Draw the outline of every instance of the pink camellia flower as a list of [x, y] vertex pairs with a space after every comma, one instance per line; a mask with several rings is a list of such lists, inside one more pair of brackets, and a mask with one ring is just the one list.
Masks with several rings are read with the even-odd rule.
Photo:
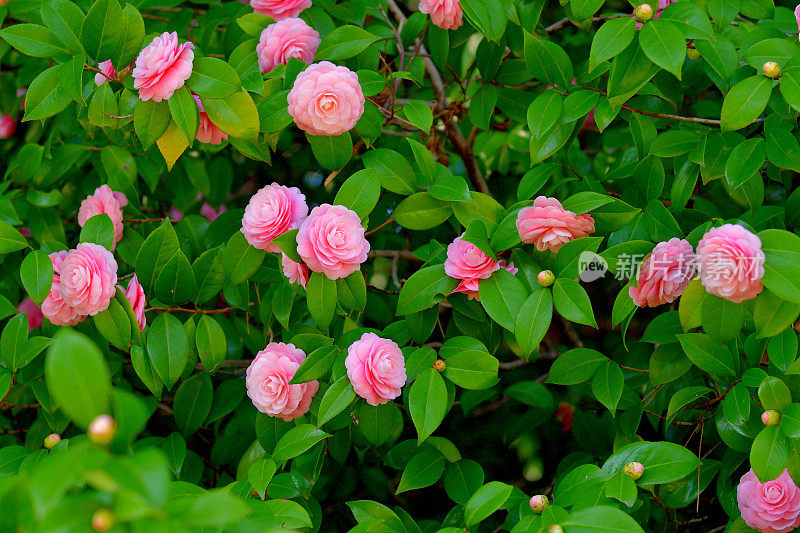
[[798, 25], [798, 29], [800, 30], [800, 4], [795, 8], [794, 12], [796, 20]]
[[259, 352], [246, 370], [246, 390], [255, 407], [264, 414], [290, 421], [304, 415], [308, 410], [312, 400], [319, 388], [319, 384], [317, 380], [299, 384], [289, 384], [300, 365], [306, 359], [306, 354], [292, 344], [272, 342]]
[[126, 296], [130, 302], [137, 320], [140, 331], [144, 331], [146, 324], [146, 319], [144, 311], [146, 299], [143, 288], [139, 282], [135, 273], [129, 281], [125, 292]]
[[309, 269], [305, 264], [296, 262], [291, 259], [286, 255], [282, 254], [281, 261], [284, 275], [288, 278], [290, 283], [298, 282], [305, 290], [309, 279]]
[[[656, 10], [653, 16], [653, 19], [656, 19], [660, 17], [664, 9], [670, 5], [676, 2], [678, 0], [658, 0], [658, 5]], [[642, 22], [636, 21], [636, 29], [639, 30], [643, 26]]]
[[298, 244], [297, 251], [311, 271], [324, 273], [330, 279], [344, 278], [360, 269], [360, 264], [367, 260], [370, 245], [364, 235], [364, 229], [358, 216], [355, 212], [340, 205], [323, 204], [314, 208], [300, 226], [296, 239]]
[[206, 218], [209, 222], [213, 222], [223, 213], [227, 211], [227, 207], [225, 205], [221, 205], [218, 209], [214, 209], [208, 202], [204, 202], [200, 209], [200, 215]]
[[246, 208], [242, 221], [242, 232], [249, 243], [256, 248], [276, 253], [280, 252], [280, 248], [272, 243], [273, 239], [292, 229], [298, 229], [309, 213], [305, 197], [297, 187], [288, 187], [273, 183], [262, 188], [252, 196]]
[[321, 41], [319, 33], [299, 18], [288, 18], [270, 25], [262, 31], [259, 42], [256, 48], [260, 71], [265, 74], [271, 71], [279, 64], [286, 64], [292, 57], [308, 64], [312, 63], [315, 53]]
[[123, 217], [122, 208], [126, 206], [128, 202], [124, 194], [120, 192], [114, 191], [107, 185], [101, 185], [90, 195], [82, 201], [78, 214], [78, 223], [82, 228], [90, 218], [99, 214], [104, 214], [108, 215], [112, 222], [114, 230], [114, 240], [110, 250], [114, 250], [117, 243], [121, 240], [123, 232]]
[[112, 254], [102, 246], [92, 243], [80, 243], [64, 257], [60, 272], [60, 293], [63, 300], [67, 305], [74, 307], [78, 313], [93, 316], [106, 309], [115, 293], [115, 287], [117, 280], [117, 264]]
[[464, 293], [471, 299], [478, 298], [479, 280], [489, 278], [494, 272], [502, 268], [516, 275], [517, 270], [512, 263], [507, 265], [504, 261], [496, 261], [492, 259], [473, 244], [463, 239], [463, 234], [453, 241], [447, 248], [447, 258], [445, 262], [445, 271], [448, 276], [460, 280], [460, 282], [453, 292]]
[[521, 240], [526, 243], [535, 245], [538, 251], [549, 249], [554, 252], [558, 251], [563, 244], [570, 241], [593, 233], [595, 229], [593, 218], [588, 214], [577, 215], [563, 208], [561, 204], [557, 199], [540, 196], [534, 200], [533, 206], [525, 207], [519, 212], [516, 224]]
[[158, 102], [170, 98], [174, 92], [182, 87], [191, 74], [194, 56], [192, 43], [188, 42], [180, 44], [176, 32], [164, 32], [141, 51], [136, 59], [132, 75], [135, 79], [134, 87], [139, 90], [139, 99]]
[[763, 533], [787, 533], [800, 526], [800, 488], [794, 482], [786, 469], [774, 480], [761, 483], [752, 469], [741, 477], [737, 490], [737, 502], [742, 517], [747, 525]]
[[288, 96], [288, 111], [299, 128], [313, 135], [337, 136], [353, 128], [363, 113], [365, 100], [357, 75], [344, 66], [337, 66], [327, 60], [311, 65], [304, 71], [298, 75]]
[[199, 109], [199, 119], [198, 130], [196, 134], [196, 138], [199, 142], [217, 145], [228, 139], [228, 135], [213, 123], [209, 118], [200, 99], [197, 95], [193, 95]]
[[109, 59], [98, 64], [98, 69], [103, 73], [97, 73], [95, 76], [95, 82], [97, 86], [101, 86], [103, 84], [109, 81], [110, 78], [116, 78], [116, 71], [110, 59]]
[[169, 218], [174, 221], [178, 221], [182, 220], [183, 216], [183, 213], [175, 207], [171, 207], [168, 213]]
[[433, 23], [440, 28], [447, 30], [459, 28], [462, 25], [463, 11], [459, 0], [420, 0], [419, 9], [422, 13], [429, 14]]
[[[468, 296], [468, 299], [475, 299], [480, 300], [479, 295], [479, 287], [480, 279], [474, 278], [466, 279], [461, 280], [453, 292], [463, 293]], [[499, 267], [504, 269], [512, 274], [516, 274], [518, 270], [513, 263], [507, 264], [502, 260], [497, 263]]]
[[710, 229], [700, 241], [697, 247], [698, 267], [701, 281], [707, 292], [736, 303], [756, 297], [764, 289], [761, 280], [764, 274], [765, 255], [761, 248], [762, 244], [760, 238], [742, 226], [734, 224], [726, 224], [719, 227]]
[[12, 115], [8, 114], [4, 115], [0, 113], [0, 139], [7, 139], [13, 136], [16, 130], [17, 124]]
[[61, 295], [60, 288], [60, 274], [62, 264], [68, 253], [67, 251], [60, 251], [49, 254], [50, 259], [53, 266], [54, 274], [50, 292], [43, 303], [41, 309], [44, 317], [48, 318], [52, 324], [56, 325], [69, 326], [74, 325], [82, 321], [86, 315], [80, 313], [73, 307], [64, 302]]
[[667, 303], [671, 303], [680, 296], [695, 274], [694, 264], [695, 256], [691, 244], [683, 239], [673, 238], [668, 241], [657, 244], [650, 255], [643, 262], [638, 274], [637, 285], [629, 287], [629, 295], [638, 307], [654, 307]]
[[399, 396], [406, 379], [405, 364], [403, 355], [399, 347], [394, 341], [380, 337], [374, 333], [364, 333], [361, 338], [349, 346], [345, 363], [348, 377], [357, 395], [363, 398], [371, 405], [375, 406], [383, 404]]
[[18, 305], [17, 310], [21, 313], [25, 313], [28, 324], [29, 331], [37, 328], [41, 326], [43, 322], [43, 314], [41, 309], [30, 297], [26, 298]]
[[250, 0], [250, 4], [256, 13], [265, 14], [273, 18], [274, 20], [279, 21], [289, 18], [297, 17], [303, 10], [312, 6], [312, 0]]

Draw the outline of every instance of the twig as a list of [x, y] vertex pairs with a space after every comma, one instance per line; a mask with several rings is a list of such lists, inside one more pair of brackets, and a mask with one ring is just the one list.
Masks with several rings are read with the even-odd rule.
[[365, 233], [365, 236], [369, 236], [373, 234], [394, 222], [394, 218], [390, 218], [377, 227]]
[[[216, 314], [229, 312], [241, 309], [237, 307], [229, 307], [209, 310], [184, 308], [178, 307], [151, 307], [145, 310], [145, 312], [154, 311], [179, 312], [209, 314]], [[251, 306], [255, 305], [255, 302], [251, 302], [247, 305]]]
[[113, 77], [107, 74], [101, 70], [97, 68], [91, 66], [87, 64], [84, 64], [84, 68], [89, 70], [100, 74], [104, 76], [109, 80], [114, 81], [121, 83], [122, 83], [122, 80], [117, 77]]
[[[490, 190], [478, 166], [470, 146], [453, 118], [447, 121], [446, 133], [464, 162], [467, 172], [474, 186], [479, 192], [490, 195]], [[430, 57], [427, 57], [427, 52], [423, 45], [419, 50], [435, 92], [438, 96], [440, 102], [444, 103], [446, 99], [443, 80], [438, 70]], [[387, 5], [399, 24], [403, 25], [407, 19], [394, 0], [387, 0]]]
[[412, 252], [408, 251], [379, 250], [374, 250], [368, 253], [369, 258], [382, 257], [389, 258], [393, 258], [397, 257], [398, 259], [411, 261], [418, 262], [424, 262], [423, 260], [415, 256]]

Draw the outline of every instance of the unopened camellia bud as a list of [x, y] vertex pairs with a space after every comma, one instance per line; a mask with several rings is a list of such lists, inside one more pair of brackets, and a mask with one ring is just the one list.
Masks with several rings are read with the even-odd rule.
[[548, 533], [564, 533], [564, 531], [562, 527], [558, 524], [552, 524], [547, 528]]
[[769, 61], [764, 63], [762, 68], [763, 72], [767, 77], [772, 78], [776, 78], [780, 75], [781, 71], [780, 67], [777, 63], [772, 61]]
[[632, 479], [637, 480], [642, 477], [644, 471], [644, 467], [641, 463], [637, 462], [630, 462], [625, 464], [623, 468], [623, 473], [631, 477]]
[[530, 500], [530, 506], [533, 511], [539, 513], [543, 512], [549, 505], [549, 499], [544, 495], [534, 495]]
[[653, 16], [653, 9], [648, 3], [644, 3], [636, 7], [635, 11], [635, 15], [638, 20], [643, 22], [650, 20]]
[[701, 56], [700, 52], [695, 48], [688, 48], [687, 51], [687, 56], [692, 60], [698, 60]]
[[92, 442], [100, 446], [106, 446], [112, 441], [117, 429], [115, 420], [109, 415], [103, 414], [95, 418], [91, 423], [87, 432], [89, 437]]
[[548, 270], [544, 270], [539, 273], [537, 277], [539, 283], [544, 287], [552, 286], [555, 280], [555, 277], [552, 271]]
[[100, 532], [109, 530], [113, 526], [114, 522], [114, 517], [112, 513], [107, 509], [100, 509], [94, 513], [91, 524], [93, 529]]
[[777, 425], [780, 421], [781, 416], [777, 411], [773, 410], [767, 410], [762, 413], [761, 418], [764, 425], [769, 426]]
[[432, 367], [438, 372], [442, 372], [445, 370], [446, 366], [445, 361], [441, 359], [436, 359], [433, 364]]
[[44, 444], [45, 448], [50, 449], [56, 446], [61, 440], [60, 434], [54, 433], [48, 435], [44, 440]]

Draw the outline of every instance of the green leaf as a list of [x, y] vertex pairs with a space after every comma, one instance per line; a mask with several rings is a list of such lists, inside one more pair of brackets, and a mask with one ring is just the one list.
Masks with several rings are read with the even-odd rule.
[[744, 424], [749, 420], [751, 408], [750, 407], [751, 400], [748, 389], [745, 385], [740, 383], [734, 386], [726, 395], [722, 403], [723, 411], [725, 417], [731, 424], [738, 425]]
[[276, 463], [271, 459], [267, 458], [265, 459], [260, 459], [251, 465], [247, 472], [247, 479], [251, 486], [258, 492], [262, 494], [265, 492], [276, 471], [277, 467]]
[[103, 213], [92, 216], [83, 226], [80, 235], [80, 242], [85, 242], [97, 244], [109, 250], [113, 248], [114, 242], [114, 228], [113, 223], [107, 214]]
[[345, 308], [361, 310], [365, 308], [367, 300], [367, 293], [366, 282], [361, 271], [357, 271], [345, 278], [336, 279], [337, 295], [338, 304]]
[[134, 109], [134, 125], [135, 131], [145, 149], [149, 148], [154, 142], [160, 138], [170, 124], [171, 116], [168, 102], [161, 102], [138, 100]]
[[407, 102], [403, 106], [403, 111], [409, 122], [424, 132], [429, 132], [433, 124], [433, 114], [431, 108], [423, 102], [418, 100], [412, 100]]
[[338, 61], [356, 56], [366, 49], [373, 43], [378, 40], [378, 36], [368, 32], [359, 27], [351, 25], [344, 25], [336, 28], [324, 37], [318, 47], [315, 56], [315, 61]]
[[535, 290], [525, 301], [520, 308], [515, 321], [514, 332], [521, 349], [526, 354], [532, 354], [538, 347], [548, 330], [552, 319], [553, 305], [551, 290], [543, 289]]
[[353, 149], [353, 142], [349, 131], [337, 136], [314, 135], [306, 134], [306, 138], [311, 146], [313, 154], [319, 163], [325, 168], [331, 170], [336, 170], [340, 169], [346, 165], [351, 157]]
[[484, 473], [482, 468], [479, 463], [466, 459], [462, 459], [447, 466], [444, 475], [444, 487], [447, 494], [452, 500], [461, 505], [465, 505], [472, 495], [483, 485], [484, 479]]
[[527, 123], [533, 137], [541, 140], [546, 136], [557, 123], [561, 117], [563, 106], [563, 99], [555, 90], [549, 90], [542, 93], [535, 98], [528, 108], [527, 115]]
[[694, 132], [685, 130], [671, 129], [660, 134], [650, 145], [649, 154], [658, 157], [673, 157], [684, 154], [697, 148], [699, 136]]
[[120, 299], [128, 299], [119, 287], [116, 296], [111, 300], [108, 308], [93, 317], [95, 325], [106, 340], [113, 345], [126, 351], [131, 342], [132, 332], [132, 326], [138, 330], [138, 322], [133, 326], [130, 318], [126, 310], [123, 306]]
[[71, 98], [61, 84], [61, 71], [64, 65], [57, 65], [41, 72], [31, 83], [26, 95], [24, 121], [41, 120], [57, 114], [64, 110], [71, 103]]
[[[218, 106], [215, 99], [224, 99], [241, 93], [241, 82], [239, 76], [231, 66], [221, 59], [210, 57], [196, 57], [193, 62], [192, 73], [186, 83], [188, 89], [200, 96], [207, 112], [210, 101], [213, 106]], [[227, 132], [213, 116], [209, 113], [212, 122]], [[255, 116], [257, 122], [258, 115], [256, 111]]]
[[773, 80], [763, 76], [752, 76], [737, 83], [724, 98], [721, 114], [721, 128], [725, 131], [732, 131], [741, 129], [753, 123], [764, 110], [770, 97], [772, 90]]
[[699, 368], [707, 372], [724, 376], [734, 376], [736, 373], [736, 361], [728, 348], [714, 342], [710, 336], [699, 333], [691, 333], [677, 335], [679, 341], [684, 351], [691, 361]]
[[353, 174], [342, 183], [338, 190], [332, 204], [341, 205], [353, 211], [363, 220], [367, 219], [377, 203], [379, 199], [381, 190], [380, 181], [376, 173], [370, 169], [364, 169]]
[[792, 438], [796, 438], [800, 437], [800, 403], [792, 403], [784, 408], [781, 413], [780, 428], [781, 432], [788, 437]]
[[408, 279], [403, 285], [397, 302], [397, 313], [401, 315], [408, 315], [431, 307], [453, 291], [458, 284], [458, 281], [446, 275], [443, 263], [422, 268], [413, 274]]
[[28, 245], [26, 240], [18, 230], [5, 222], [0, 221], [0, 253], [6, 254], [26, 248]]
[[224, 250], [222, 254], [223, 268], [228, 280], [231, 285], [237, 285], [248, 280], [254, 275], [261, 265], [266, 255], [266, 251], [251, 246], [247, 241], [243, 233], [237, 230], [227, 242]]
[[321, 378], [329, 371], [340, 354], [342, 350], [337, 346], [321, 346], [311, 352], [301, 364], [295, 373], [289, 384], [294, 384], [303, 383]]
[[792, 302], [800, 304], [800, 238], [796, 234], [781, 230], [773, 229], [761, 231], [758, 235], [761, 240], [766, 259], [764, 266], [765, 271], [762, 281], [766, 288], [779, 297]]
[[524, 58], [529, 71], [538, 79], [545, 81], [549, 84], [558, 86], [565, 91], [571, 84], [573, 77], [573, 65], [568, 55], [560, 46], [550, 41], [543, 40], [525, 31], [524, 36]]
[[199, 109], [197, 103], [189, 90], [184, 86], [174, 92], [172, 96], [167, 101], [172, 119], [185, 135], [190, 144], [193, 141], [198, 130], [199, 116]]
[[124, 33], [124, 20], [123, 11], [118, 0], [96, 0], [89, 10], [83, 23], [81, 37], [84, 48], [89, 56], [99, 62], [113, 57], [121, 44]]
[[198, 354], [203, 365], [207, 371], [214, 374], [225, 359], [227, 352], [227, 348], [225, 332], [218, 322], [213, 318], [207, 315], [202, 315], [198, 322], [195, 335], [195, 341]]
[[699, 399], [713, 392], [710, 388], [701, 386], [697, 386], [693, 387], [687, 387], [679, 390], [671, 397], [667, 410], [667, 414], [666, 423], [670, 425], [672, 421], [682, 409]]
[[771, 337], [781, 332], [795, 322], [800, 314], [800, 304], [781, 299], [769, 290], [765, 289], [755, 300], [753, 314], [757, 338], [764, 338]]
[[505, 32], [507, 21], [507, 17], [504, 6], [500, 0], [462, 0], [461, 6], [468, 21], [491, 41], [499, 42]]
[[473, 494], [464, 506], [464, 516], [467, 526], [470, 527], [480, 522], [502, 507], [511, 495], [513, 487], [495, 480], [484, 485]]
[[609, 360], [606, 356], [596, 350], [585, 348], [576, 348], [562, 353], [554, 362], [547, 377], [547, 383], [551, 383], [563, 385], [573, 385], [587, 381], [592, 378], [600, 367]]
[[602, 468], [603, 472], [609, 475], [621, 470], [627, 462], [640, 462], [644, 467], [644, 473], [637, 483], [641, 485], [651, 485], [667, 483], [680, 479], [697, 469], [700, 463], [698, 457], [686, 448], [678, 444], [667, 442], [652, 442], [640, 441], [622, 447], [617, 450], [607, 459]]
[[85, 102], [82, 91], [84, 86], [83, 81], [84, 66], [86, 61], [86, 55], [80, 54], [75, 56], [70, 60], [64, 63], [59, 74], [62, 88], [67, 95], [74, 101], [83, 105]]
[[348, 376], [343, 376], [331, 385], [322, 397], [318, 413], [317, 426], [321, 426], [340, 413], [352, 403], [356, 396]]
[[71, 53], [82, 54], [84, 50], [80, 39], [82, 31], [82, 26], [85, 16], [82, 10], [74, 3], [67, 0], [51, 0], [42, 4], [41, 9], [41, 16], [44, 23]]
[[791, 393], [787, 385], [781, 379], [771, 376], [767, 376], [760, 384], [758, 390], [759, 399], [764, 409], [772, 409], [780, 411], [790, 404], [792, 399]]
[[571, 0], [569, 4], [572, 10], [572, 14], [576, 20], [581, 21], [585, 20], [592, 16], [601, 8], [604, 3], [604, 0]]
[[108, 367], [99, 349], [87, 336], [70, 329], [62, 329], [56, 335], [48, 350], [45, 365], [45, 376], [48, 389], [56, 405], [71, 419], [82, 428], [86, 428], [98, 415], [110, 413], [111, 380]]
[[9, 44], [24, 54], [35, 57], [47, 58], [62, 55], [68, 52], [62, 42], [47, 28], [40, 25], [23, 23], [9, 26], [0, 31], [0, 37], [4, 39]]
[[683, 34], [677, 25], [667, 20], [655, 19], [643, 25], [639, 37], [639, 43], [648, 58], [654, 63], [675, 75], [680, 80], [681, 78], [681, 70], [686, 53], [686, 42]]
[[634, 518], [623, 511], [611, 506], [598, 506], [578, 510], [571, 513], [567, 519], [560, 523], [571, 533], [643, 533], [644, 531]]
[[314, 320], [324, 330], [326, 331], [336, 313], [337, 297], [337, 291], [336, 282], [323, 274], [318, 272], [312, 272], [306, 289], [309, 312]]
[[137, 56], [143, 47], [145, 35], [145, 26], [143, 18], [137, 8], [127, 2], [122, 12], [123, 16], [123, 29], [119, 39], [119, 45], [115, 54], [110, 57], [113, 65], [120, 69], [134, 61]]
[[594, 327], [597, 327], [590, 301], [587, 293], [575, 280], [567, 278], [558, 278], [553, 286], [553, 300], [556, 311], [566, 319], [579, 324], [583, 324]]
[[373, 169], [377, 174], [383, 188], [398, 194], [407, 195], [414, 193], [417, 181], [413, 170], [408, 160], [396, 151], [384, 148], [367, 151], [362, 157], [363, 164], [368, 168]]
[[527, 290], [521, 281], [512, 274], [501, 268], [489, 278], [480, 281], [479, 290], [481, 304], [492, 319], [507, 330], [514, 331], [516, 318], [519, 310], [525, 302], [528, 296]]
[[179, 320], [169, 313], [162, 313], [156, 317], [149, 329], [146, 342], [148, 355], [157, 374], [168, 388], [172, 387], [182, 374], [188, 361], [188, 344], [187, 333]]
[[28, 254], [23, 261], [20, 268], [20, 276], [24, 287], [31, 299], [40, 306], [50, 292], [53, 280], [53, 266], [48, 254], [40, 250], [35, 250]]
[[409, 411], [418, 433], [418, 444], [420, 444], [436, 430], [442, 422], [447, 411], [447, 402], [448, 396], [445, 383], [439, 372], [432, 368], [430, 368], [421, 372], [412, 385], [409, 392]]
[[753, 471], [762, 483], [777, 478], [786, 468], [789, 458], [789, 443], [785, 435], [781, 433], [778, 426], [769, 426], [762, 429], [753, 442], [750, 452], [750, 464]]
[[613, 59], [608, 82], [608, 103], [613, 108], [617, 108], [635, 94], [660, 70], [647, 56], [634, 38], [630, 45]]
[[393, 217], [398, 224], [406, 228], [413, 230], [425, 230], [433, 228], [440, 225], [449, 218], [452, 213], [452, 207], [444, 202], [435, 198], [429, 192], [421, 192], [412, 194], [399, 203], [393, 213]]
[[711, 336], [713, 340], [719, 343], [725, 343], [733, 339], [738, 335], [744, 320], [744, 306], [716, 296], [709, 294], [703, 298], [701, 313], [703, 324], [703, 329]]
[[469, 337], [455, 337], [445, 342], [440, 351], [440, 356], [445, 359], [446, 365], [444, 376], [453, 383], [469, 390], [479, 390], [489, 388], [498, 382], [497, 374], [499, 367], [499, 361], [487, 352], [485, 347], [478, 341]]
[[771, 362], [782, 371], [786, 371], [796, 359], [798, 352], [798, 341], [797, 334], [791, 329], [785, 329], [784, 331], [770, 339], [767, 345], [767, 353]]
[[273, 459], [276, 461], [284, 461], [297, 456], [309, 449], [317, 443], [331, 435], [317, 428], [310, 424], [301, 424], [291, 429], [282, 436], [276, 444], [273, 453]]
[[744, 183], [760, 170], [766, 157], [764, 139], [759, 137], [759, 138], [748, 139], [736, 146], [729, 156], [725, 166], [725, 176], [727, 181], [732, 188], [738, 187]]
[[630, 17], [622, 17], [606, 21], [597, 31], [592, 41], [589, 58], [589, 70], [592, 71], [601, 63], [615, 56], [628, 47], [635, 35], [635, 21]]
[[395, 494], [400, 494], [406, 491], [427, 487], [437, 482], [441, 477], [444, 471], [446, 461], [442, 453], [433, 448], [425, 448], [412, 457], [405, 467], [400, 481]]
[[0, 358], [8, 369], [15, 371], [19, 368], [25, 366], [24, 355], [28, 332], [26, 316], [23, 314], [18, 314], [7, 322], [0, 337]]
[[258, 111], [249, 93], [243, 89], [225, 97], [215, 98], [200, 96], [209, 120], [227, 134], [238, 139], [255, 141], [258, 137], [260, 126]]
[[610, 360], [608, 360], [598, 368], [592, 379], [592, 391], [597, 399], [615, 416], [617, 404], [619, 403], [624, 387], [624, 377], [619, 365]]
[[175, 394], [173, 406], [175, 422], [182, 434], [187, 437], [195, 433], [203, 423], [211, 410], [213, 395], [213, 389], [210, 376], [205, 373], [198, 373], [182, 383]]

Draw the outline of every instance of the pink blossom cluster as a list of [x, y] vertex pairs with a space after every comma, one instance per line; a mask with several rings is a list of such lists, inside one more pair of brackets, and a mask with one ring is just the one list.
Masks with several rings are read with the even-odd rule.
[[508, 264], [502, 260], [494, 260], [472, 243], [463, 239], [464, 233], [449, 244], [447, 250], [447, 257], [444, 265], [446, 274], [454, 279], [458, 279], [459, 283], [454, 292], [466, 294], [469, 299], [479, 299], [478, 293], [480, 280], [489, 278], [495, 272], [502, 268], [515, 275], [518, 271], [512, 262]]
[[365, 237], [361, 220], [355, 212], [340, 205], [324, 204], [316, 207], [309, 213], [305, 197], [299, 189], [274, 183], [264, 187], [251, 197], [244, 213], [241, 230], [248, 242], [255, 247], [269, 252], [280, 253], [280, 248], [272, 241], [290, 230], [299, 230], [296, 237], [297, 251], [304, 262], [298, 262], [283, 254], [281, 260], [284, 273], [292, 284], [296, 282], [306, 288], [309, 277], [309, 271], [320, 272], [333, 280], [346, 277], [358, 270], [367, 257], [370, 247]]
[[[247, 393], [256, 408], [267, 415], [290, 421], [306, 414], [313, 399], [319, 388], [318, 380], [294, 384], [290, 383], [307, 355], [292, 344], [272, 342], [259, 352], [246, 371], [246, 383]], [[345, 362], [348, 377], [356, 394], [375, 406], [384, 404], [399, 396], [406, 379], [405, 361], [401, 349], [394, 341], [380, 337], [374, 333], [364, 333], [361, 338], [350, 345]]]

